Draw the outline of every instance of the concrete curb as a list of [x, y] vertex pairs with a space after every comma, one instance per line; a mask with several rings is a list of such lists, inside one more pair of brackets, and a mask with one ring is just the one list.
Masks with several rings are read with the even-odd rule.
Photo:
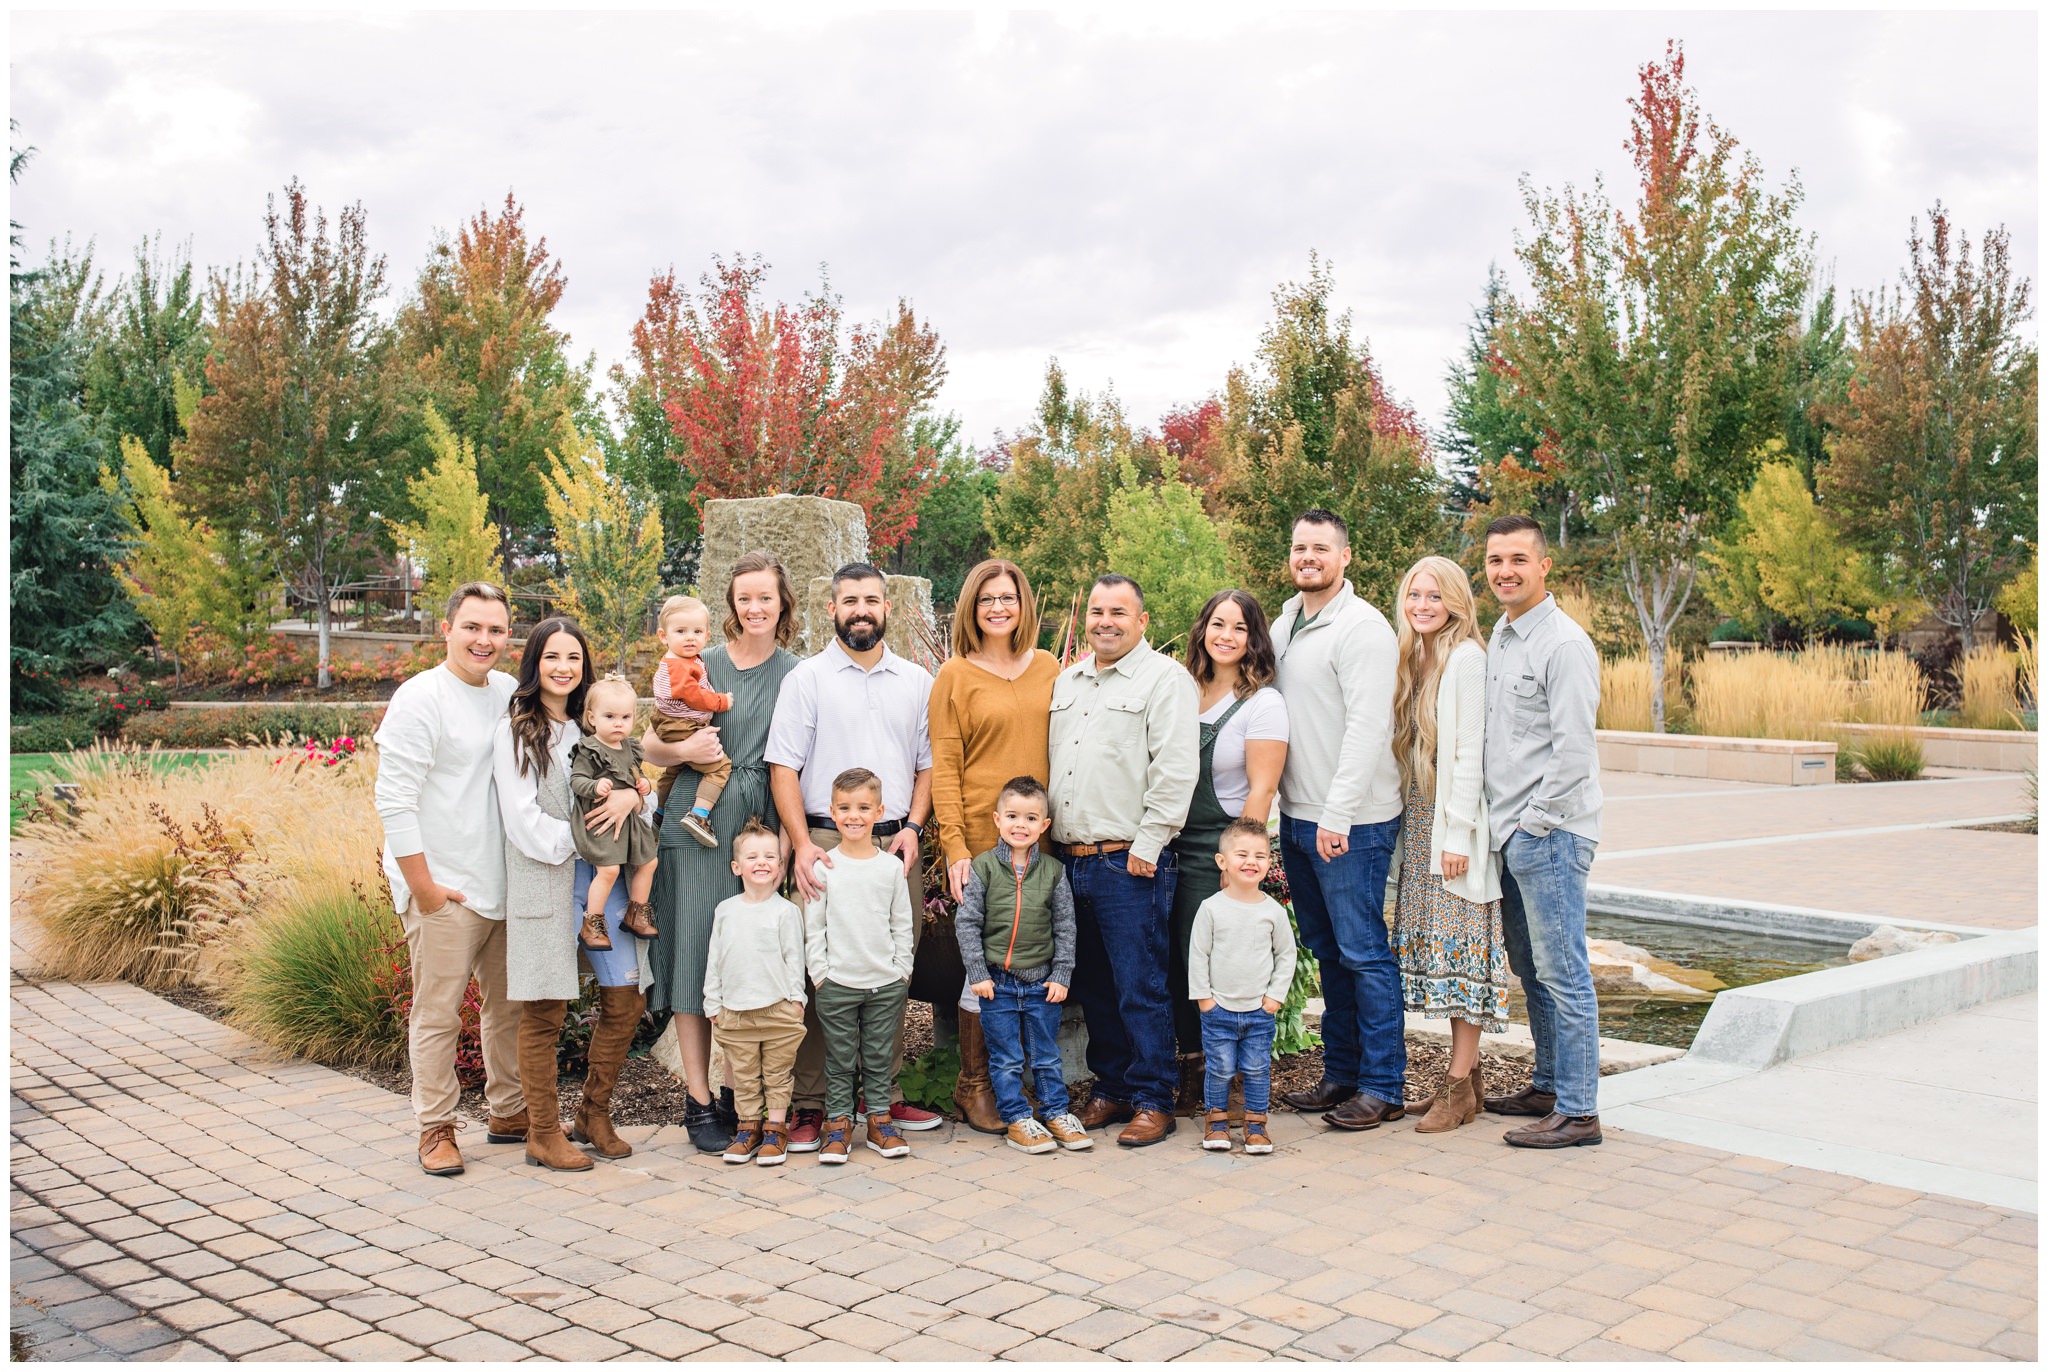
[[2036, 989], [2038, 930], [2029, 929], [1990, 934], [1953, 944], [1720, 992], [1692, 1045], [1690, 1061], [1757, 1070], [1840, 1045], [1890, 1033], [1976, 1005]]
[[1635, 889], [1604, 884], [1590, 884], [1587, 893], [1589, 910], [1665, 922], [1781, 934], [1831, 943], [1852, 943], [1880, 926], [1948, 932], [1970, 941], [1993, 933], [1982, 927], [1874, 916], [1807, 907]]

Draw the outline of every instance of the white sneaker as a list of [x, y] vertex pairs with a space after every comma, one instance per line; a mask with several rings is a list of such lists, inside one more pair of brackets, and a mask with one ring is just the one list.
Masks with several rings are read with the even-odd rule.
[[1006, 1127], [1008, 1146], [1030, 1154], [1041, 1154], [1055, 1151], [1057, 1146], [1053, 1134], [1035, 1119], [1028, 1117]]

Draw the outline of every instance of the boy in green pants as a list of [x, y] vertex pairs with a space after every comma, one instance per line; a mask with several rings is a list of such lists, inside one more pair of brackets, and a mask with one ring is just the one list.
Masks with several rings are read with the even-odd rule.
[[866, 1118], [866, 1145], [886, 1158], [907, 1156], [910, 1147], [887, 1111], [894, 1084], [893, 1058], [897, 1028], [904, 1011], [913, 958], [913, 915], [900, 857], [878, 850], [871, 833], [883, 810], [882, 784], [874, 772], [852, 767], [833, 779], [831, 811], [841, 839], [830, 865], [815, 863], [813, 876], [824, 889], [805, 909], [806, 961], [825, 1050], [826, 1096], [820, 1163], [844, 1164], [850, 1152], [857, 1087], [867, 1100], [884, 1106]]

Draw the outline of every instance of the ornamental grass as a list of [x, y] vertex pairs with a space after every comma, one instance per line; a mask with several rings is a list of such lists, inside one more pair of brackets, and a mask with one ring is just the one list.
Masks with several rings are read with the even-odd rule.
[[[1600, 729], [1649, 732], [1653, 725], [1651, 706], [1651, 665], [1647, 655], [1639, 653], [1629, 656], [1602, 660], [1600, 701], [1596, 723]], [[1664, 697], [1667, 729], [1679, 717], [1684, 703], [1685, 659], [1681, 653], [1672, 651], [1667, 654]]]
[[343, 882], [340, 873], [307, 874], [292, 895], [249, 932], [228, 997], [231, 1023], [283, 1051], [328, 1065], [392, 1067], [405, 1060], [407, 1023], [396, 1006], [409, 985], [401, 928], [388, 900], [357, 882]]
[[2017, 729], [2023, 727], [2020, 715], [2021, 702], [2018, 694], [2020, 661], [2015, 653], [1994, 642], [1974, 646], [1959, 662], [1960, 696], [1959, 724], [1965, 728], [1988, 729]]

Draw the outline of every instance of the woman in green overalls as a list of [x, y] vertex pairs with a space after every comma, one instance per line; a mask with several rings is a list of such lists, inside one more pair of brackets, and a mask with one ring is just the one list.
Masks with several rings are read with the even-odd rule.
[[1188, 943], [1196, 913], [1203, 901], [1220, 889], [1221, 875], [1215, 859], [1223, 828], [1240, 815], [1265, 822], [1270, 818], [1286, 757], [1288, 734], [1286, 707], [1274, 685], [1277, 661], [1265, 613], [1250, 593], [1232, 588], [1211, 597], [1194, 624], [1185, 661], [1200, 695], [1200, 773], [1186, 822], [1172, 846], [1178, 857], [1179, 874], [1174, 903], [1170, 986], [1180, 1063], [1179, 1113], [1195, 1113], [1202, 1105], [1203, 1069], [1199, 1017], [1188, 993]]

